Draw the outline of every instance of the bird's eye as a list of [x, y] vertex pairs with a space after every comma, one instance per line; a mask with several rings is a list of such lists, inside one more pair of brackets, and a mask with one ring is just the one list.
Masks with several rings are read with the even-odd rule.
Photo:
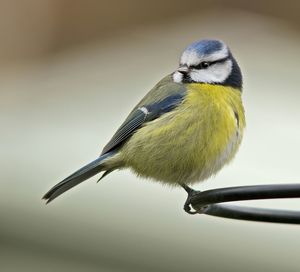
[[207, 62], [204, 62], [200, 63], [202, 68], [207, 68], [210, 64]]
[[203, 62], [199, 63], [199, 64], [192, 67], [192, 68], [199, 69], [204, 69], [210, 66], [210, 63], [208, 62]]

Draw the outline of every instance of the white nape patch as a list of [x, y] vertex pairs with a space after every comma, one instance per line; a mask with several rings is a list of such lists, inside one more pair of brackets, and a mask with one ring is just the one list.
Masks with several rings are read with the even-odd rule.
[[231, 73], [232, 69], [232, 62], [229, 58], [227, 61], [221, 63], [217, 63], [212, 65], [205, 69], [199, 69], [201, 70], [196, 69], [192, 69], [189, 74], [190, 78], [194, 81], [196, 82], [211, 83], [220, 83], [225, 81]]
[[177, 71], [175, 71], [173, 75], [173, 81], [176, 83], [181, 83], [183, 78], [183, 74]]

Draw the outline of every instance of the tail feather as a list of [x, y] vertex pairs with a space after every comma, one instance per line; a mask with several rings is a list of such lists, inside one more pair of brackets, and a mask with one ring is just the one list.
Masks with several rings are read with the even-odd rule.
[[69, 176], [49, 190], [44, 196], [43, 199], [47, 200], [46, 204], [52, 201], [60, 195], [77, 185], [102, 171], [113, 171], [113, 169], [109, 170], [105, 169], [105, 167], [103, 163], [105, 159], [111, 156], [113, 152], [109, 152], [109, 153], [103, 155], [98, 158], [90, 163], [81, 168], [77, 171]]
[[111, 170], [106, 170], [98, 180], [97, 183], [101, 180], [107, 175], [116, 169], [109, 169]]

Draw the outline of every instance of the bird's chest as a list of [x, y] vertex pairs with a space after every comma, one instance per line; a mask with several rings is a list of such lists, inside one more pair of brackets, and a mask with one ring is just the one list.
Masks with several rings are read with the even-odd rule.
[[176, 115], [187, 125], [187, 130], [193, 130], [195, 134], [195, 140], [197, 139], [205, 143], [212, 143], [215, 145], [221, 145], [226, 144], [231, 136], [239, 130], [239, 115], [240, 115], [234, 102], [231, 98], [231, 92], [227, 88], [222, 86], [220, 87], [212, 85], [208, 85], [209, 87], [204, 88], [203, 85], [200, 89], [196, 84], [189, 92], [181, 108], [179, 108], [180, 113]]
[[[230, 98], [230, 92], [223, 87], [211, 87], [203, 90], [203, 86], [200, 90], [193, 88], [187, 96], [182, 112], [186, 115], [187, 125], [185, 136], [190, 143], [190, 148], [186, 154], [194, 168], [189, 179], [193, 180], [204, 179], [216, 172], [227, 162], [233, 157], [236, 152], [242, 136], [242, 131], [239, 126], [239, 113], [234, 104]], [[190, 119], [187, 118], [189, 114]]]
[[179, 183], [186, 182], [190, 183], [204, 179], [217, 172], [236, 152], [241, 135], [234, 109], [226, 92], [226, 89], [215, 89], [205, 88], [202, 86], [200, 90], [196, 86], [189, 90], [183, 102], [174, 110], [147, 124], [134, 134], [127, 144], [123, 149], [126, 154], [126, 163], [140, 175], [151, 177], [160, 180], [171, 183]]

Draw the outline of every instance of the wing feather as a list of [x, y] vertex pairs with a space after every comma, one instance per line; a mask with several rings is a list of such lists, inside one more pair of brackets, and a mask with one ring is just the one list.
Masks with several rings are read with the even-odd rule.
[[157, 118], [163, 114], [169, 112], [177, 106], [183, 101], [186, 91], [185, 87], [181, 84], [174, 83], [169, 75], [156, 85], [142, 100], [134, 109], [129, 115], [125, 121], [113, 136], [112, 138], [104, 148], [101, 155], [105, 154], [120, 147], [142, 126], [146, 123], [153, 120]]
[[132, 118], [122, 125], [118, 130], [113, 136], [111, 140], [108, 143], [103, 149], [102, 154], [104, 154], [119, 146], [122, 143], [130, 136], [131, 136], [133, 132], [143, 124], [146, 117], [146, 114], [142, 111], [138, 109], [133, 113]]

